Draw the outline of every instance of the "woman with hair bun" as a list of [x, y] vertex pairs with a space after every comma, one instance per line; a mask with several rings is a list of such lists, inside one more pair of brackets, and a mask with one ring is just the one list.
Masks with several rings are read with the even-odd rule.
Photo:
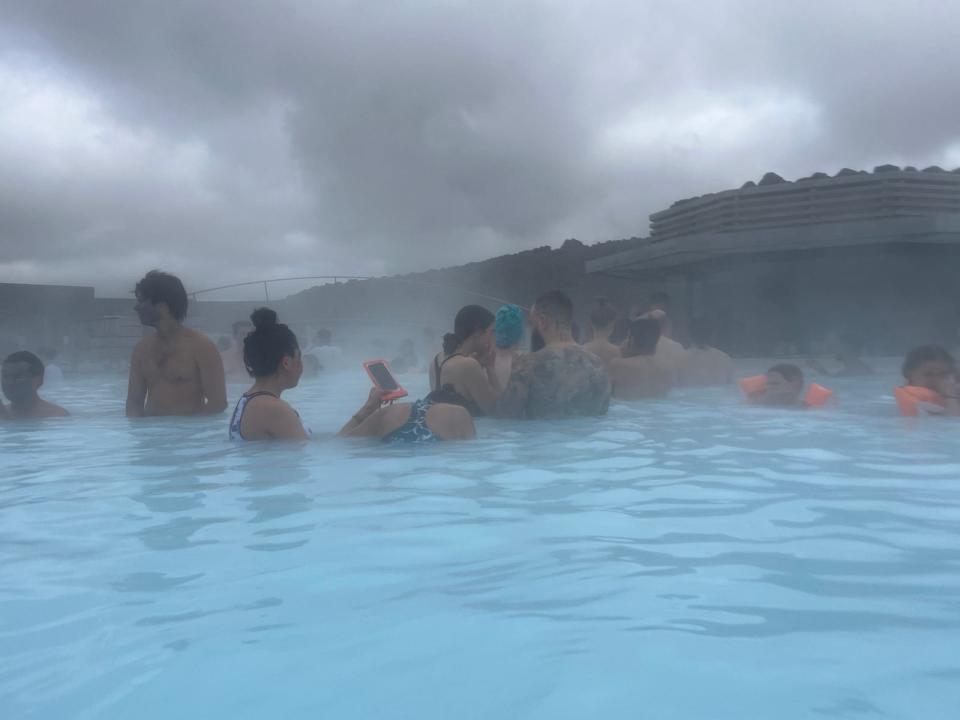
[[288, 326], [279, 322], [275, 311], [264, 307], [254, 311], [250, 317], [255, 328], [243, 340], [243, 359], [247, 371], [254, 379], [253, 385], [238, 401], [229, 425], [229, 436], [231, 440], [253, 441], [274, 439], [297, 440], [307, 439], [309, 435], [295, 410], [280, 397], [283, 391], [297, 386], [303, 370], [300, 348], [296, 336]]
[[453, 392], [463, 398], [465, 406], [473, 416], [493, 414], [502, 388], [495, 371], [496, 352], [493, 340], [494, 315], [483, 306], [469, 305], [464, 307], [457, 313], [454, 324], [454, 332], [444, 335], [443, 352], [435, 357], [430, 370], [431, 389]]

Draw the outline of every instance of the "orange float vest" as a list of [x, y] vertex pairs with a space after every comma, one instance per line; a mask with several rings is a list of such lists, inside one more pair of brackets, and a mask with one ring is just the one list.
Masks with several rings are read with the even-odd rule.
[[901, 415], [908, 417], [917, 417], [920, 413], [921, 404], [935, 405], [941, 407], [945, 407], [945, 401], [939, 394], [927, 388], [918, 386], [903, 386], [895, 388], [894, 393], [897, 405]]
[[[738, 384], [750, 402], [757, 402], [764, 391], [766, 379], [766, 375], [758, 375], [739, 380]], [[818, 407], [827, 403], [834, 395], [833, 391], [816, 383], [812, 383], [805, 394], [803, 403], [804, 407]]]

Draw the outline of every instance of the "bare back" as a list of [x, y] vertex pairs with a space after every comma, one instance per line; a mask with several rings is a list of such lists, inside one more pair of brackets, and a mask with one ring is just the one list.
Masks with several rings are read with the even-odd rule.
[[188, 328], [181, 328], [173, 337], [163, 338], [156, 333], [140, 341], [134, 350], [131, 363], [127, 402], [127, 416], [147, 415], [152, 416], [215, 414], [226, 409], [226, 395], [223, 366], [219, 353], [213, 343], [203, 334]]
[[607, 367], [613, 359], [621, 357], [621, 349], [607, 340], [597, 338], [581, 346], [587, 351], [601, 359]]
[[733, 381], [733, 364], [729, 355], [715, 348], [709, 347], [690, 347], [686, 352], [680, 364], [680, 382], [685, 385], [702, 387], [724, 385]]
[[614, 397], [621, 399], [636, 399], [666, 397], [671, 386], [672, 371], [656, 360], [654, 356], [634, 356], [636, 357], [615, 359], [611, 362], [610, 371]]

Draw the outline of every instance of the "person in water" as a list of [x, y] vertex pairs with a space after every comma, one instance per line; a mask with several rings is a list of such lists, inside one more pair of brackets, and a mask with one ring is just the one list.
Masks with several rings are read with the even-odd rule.
[[406, 442], [411, 443], [473, 439], [477, 435], [471, 413], [463, 406], [464, 398], [448, 387], [431, 393], [425, 399], [410, 403], [393, 404], [382, 406], [383, 398], [388, 392], [375, 387], [370, 390], [367, 401], [340, 430], [339, 435], [346, 437], [375, 437], [387, 442]]
[[521, 357], [514, 366], [511, 378], [498, 403], [497, 415], [509, 418], [557, 418], [579, 416], [597, 416], [607, 414], [610, 398], [610, 380], [603, 361], [574, 342], [571, 332], [573, 305], [568, 296], [559, 291], [551, 291], [538, 298], [530, 314], [531, 326], [545, 343], [542, 348]]
[[431, 386], [432, 390], [449, 389], [458, 394], [465, 400], [464, 405], [473, 416], [493, 414], [502, 389], [495, 371], [496, 354], [493, 339], [494, 315], [483, 306], [469, 305], [461, 309], [455, 317], [454, 332], [444, 336], [443, 352], [435, 356], [431, 369]]
[[13, 420], [64, 417], [70, 415], [65, 409], [40, 397], [37, 392], [44, 382], [44, 366], [39, 357], [28, 351], [17, 351], [6, 357], [0, 368], [0, 378], [3, 394], [11, 404], [5, 413], [7, 418]]
[[494, 332], [495, 350], [496, 354], [494, 367], [497, 378], [501, 387], [505, 387], [509, 380], [514, 362], [521, 356], [519, 347], [524, 331], [522, 309], [516, 305], [506, 304], [498, 309], [495, 317]]
[[615, 328], [618, 313], [616, 308], [601, 296], [596, 301], [590, 313], [589, 318], [591, 334], [591, 340], [583, 345], [584, 349], [600, 358], [609, 367], [611, 360], [621, 357], [621, 348], [610, 340]]
[[636, 399], [666, 397], [671, 387], [673, 374], [656, 359], [656, 350], [661, 331], [661, 325], [656, 319], [642, 318], [633, 321], [626, 341], [622, 350], [622, 357], [611, 360], [609, 367], [613, 396], [622, 399]]
[[700, 387], [726, 385], [733, 381], [733, 362], [729, 355], [711, 345], [713, 330], [712, 324], [705, 318], [695, 318], [689, 323], [688, 331], [692, 344], [687, 348], [679, 366], [679, 382], [684, 385]]
[[960, 415], [960, 387], [957, 380], [957, 368], [953, 356], [943, 347], [936, 345], [928, 345], [915, 348], [907, 354], [902, 367], [902, 372], [908, 387], [925, 389], [932, 393], [930, 403], [923, 403], [926, 414]]
[[759, 395], [751, 397], [751, 401], [768, 406], [783, 407], [798, 406], [802, 404], [801, 398], [805, 383], [804, 374], [798, 366], [788, 363], [782, 363], [772, 367], [766, 372], [764, 387]]
[[[307, 353], [314, 357], [319, 365], [319, 369], [325, 372], [333, 372], [342, 369], [344, 362], [343, 352], [341, 348], [333, 344], [333, 337], [332, 332], [328, 329], [324, 328], [317, 331], [314, 345]], [[382, 348], [378, 354], [382, 354]]]
[[127, 417], [210, 415], [222, 413], [227, 405], [223, 363], [214, 343], [204, 335], [183, 325], [188, 303], [186, 292], [180, 280], [172, 275], [153, 269], [135, 286], [136, 310], [142, 325], [154, 328], [155, 332], [141, 340], [134, 348], [130, 366], [126, 411]]
[[232, 379], [247, 378], [247, 372], [244, 362], [244, 340], [247, 334], [254, 328], [248, 320], [241, 320], [233, 323], [232, 328], [232, 341], [228, 348], [221, 352], [221, 359], [223, 364], [225, 376]]
[[245, 337], [243, 355], [246, 368], [255, 382], [239, 399], [231, 417], [228, 433], [231, 440], [303, 440], [310, 437], [295, 410], [280, 397], [283, 391], [296, 387], [303, 372], [301, 353], [296, 336], [288, 326], [279, 322], [276, 312], [268, 308], [259, 308], [252, 313], [251, 318], [254, 329]]
[[841, 365], [837, 369], [832, 371], [826, 368], [816, 358], [808, 361], [808, 366], [815, 371], [830, 377], [854, 377], [872, 375], [874, 371], [861, 357], [863, 349], [862, 343], [849, 336], [830, 335], [829, 343], [834, 349], [834, 358]]

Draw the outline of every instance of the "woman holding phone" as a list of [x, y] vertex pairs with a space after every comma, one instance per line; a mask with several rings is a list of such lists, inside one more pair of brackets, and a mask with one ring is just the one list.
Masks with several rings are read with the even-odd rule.
[[462, 308], [455, 317], [454, 332], [444, 336], [443, 352], [435, 357], [430, 370], [431, 387], [434, 391], [441, 390], [460, 396], [462, 405], [474, 416], [493, 414], [502, 388], [495, 369], [496, 351], [493, 340], [495, 316], [483, 306], [471, 305]]
[[303, 370], [301, 354], [297, 338], [287, 325], [278, 322], [277, 313], [269, 308], [259, 308], [250, 315], [255, 328], [243, 340], [243, 361], [248, 372], [254, 379], [253, 386], [239, 398], [229, 424], [229, 436], [231, 440], [255, 441], [273, 439], [304, 440], [310, 437], [295, 410], [280, 397], [283, 391], [297, 386]]
[[375, 386], [371, 389], [367, 400], [338, 433], [343, 437], [375, 437], [387, 442], [419, 443], [424, 442], [474, 439], [476, 434], [471, 414], [463, 405], [464, 399], [450, 389], [431, 392], [425, 399], [410, 403], [394, 404], [382, 406], [383, 398], [391, 392]]

